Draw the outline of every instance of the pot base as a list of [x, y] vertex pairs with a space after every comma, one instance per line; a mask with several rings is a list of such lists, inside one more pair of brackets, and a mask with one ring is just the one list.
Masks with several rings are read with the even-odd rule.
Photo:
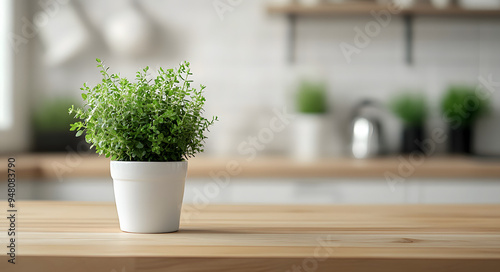
[[178, 231], [184, 191], [184, 186], [187, 169], [187, 162], [123, 162], [111, 161], [111, 173], [113, 180], [115, 199], [119, 220], [121, 230], [125, 232], [138, 233], [165, 233]]

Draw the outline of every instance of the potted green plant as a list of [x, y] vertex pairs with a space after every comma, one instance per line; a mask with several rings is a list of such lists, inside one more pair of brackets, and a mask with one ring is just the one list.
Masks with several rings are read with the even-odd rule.
[[66, 114], [68, 107], [76, 103], [75, 99], [64, 97], [60, 97], [58, 98], [43, 100], [35, 109], [32, 116], [33, 136], [33, 150], [36, 152], [64, 152], [68, 148], [72, 150], [77, 150], [80, 139], [74, 137], [74, 134], [68, 131], [70, 124], [74, 121], [72, 117]]
[[474, 123], [479, 117], [487, 112], [489, 108], [489, 101], [483, 98], [477, 96], [473, 87], [463, 86], [450, 86], [443, 98], [441, 104], [441, 109], [449, 127], [449, 136], [448, 147], [450, 153], [462, 153], [469, 154], [473, 153], [471, 145], [473, 138], [473, 134], [472, 130]]
[[401, 149], [402, 153], [422, 152], [420, 146], [423, 140], [424, 134], [424, 124], [427, 117], [427, 104], [423, 95], [415, 93], [403, 93], [393, 99], [390, 103], [390, 108], [395, 115], [403, 122], [402, 143]]
[[82, 120], [72, 124], [71, 129], [79, 136], [86, 132], [85, 140], [94, 146], [98, 154], [111, 158], [110, 163], [117, 209], [121, 230], [128, 232], [151, 233], [172, 232], [178, 230], [186, 174], [188, 164], [187, 159], [202, 151], [206, 136], [204, 134], [217, 118], [206, 119], [203, 115], [204, 98], [201, 92], [206, 88], [201, 84], [199, 90], [191, 86], [192, 81], [187, 78], [191, 75], [189, 62], [184, 62], [176, 69], [159, 69], [157, 77], [153, 79], [148, 79], [148, 67], [137, 73], [135, 83], [116, 74], [108, 74], [108, 68], [97, 58], [103, 79], [101, 83], [92, 88], [84, 84], [82, 96], [85, 103], [83, 108], [71, 108], [70, 113]]
[[324, 126], [324, 116], [327, 111], [327, 91], [326, 84], [322, 82], [302, 81], [299, 86], [296, 95], [296, 109], [299, 114], [295, 120], [295, 134], [294, 155], [298, 160], [309, 161], [316, 159], [319, 155], [320, 149], [320, 136], [323, 134], [321, 130]]

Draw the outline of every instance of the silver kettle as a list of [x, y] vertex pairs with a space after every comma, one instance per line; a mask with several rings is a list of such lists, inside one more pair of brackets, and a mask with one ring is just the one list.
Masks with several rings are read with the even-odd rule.
[[351, 151], [353, 156], [358, 159], [374, 157], [383, 153], [382, 129], [381, 124], [377, 116], [381, 109], [381, 106], [370, 100], [365, 100], [356, 106], [353, 111], [351, 128], [352, 134]]

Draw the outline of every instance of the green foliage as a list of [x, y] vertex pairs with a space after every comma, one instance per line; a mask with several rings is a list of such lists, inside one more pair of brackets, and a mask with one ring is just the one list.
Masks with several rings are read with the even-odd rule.
[[40, 106], [36, 108], [33, 114], [32, 120], [35, 131], [42, 132], [63, 132], [67, 130], [74, 121], [72, 117], [67, 114], [67, 110], [70, 106], [75, 104], [75, 99], [64, 97], [66, 98], [58, 98], [42, 102]]
[[412, 127], [422, 127], [427, 117], [427, 109], [428, 111], [427, 103], [423, 95], [415, 93], [405, 93], [396, 97], [390, 102], [389, 106], [393, 113], [400, 118], [403, 122], [405, 126]]
[[320, 83], [304, 81], [300, 84], [297, 95], [297, 110], [302, 113], [314, 113], [312, 114], [325, 113], [327, 110], [327, 95], [326, 86], [324, 83]]
[[201, 92], [206, 88], [201, 84], [199, 90], [190, 86], [192, 81], [187, 79], [191, 74], [188, 61], [181, 64], [178, 69], [159, 69], [156, 79], [147, 79], [148, 67], [137, 73], [135, 83], [116, 74], [109, 74], [108, 69], [101, 60], [97, 59], [103, 78], [101, 83], [91, 88], [84, 83], [82, 97], [85, 102], [85, 108], [70, 108], [69, 113], [82, 120], [71, 125], [71, 131], [77, 131], [76, 136], [80, 136], [86, 131], [86, 141], [96, 147], [96, 152], [113, 160], [126, 161], [181, 161], [203, 151], [204, 141], [207, 137], [203, 133], [218, 119], [214, 116], [210, 121], [202, 116], [205, 99]]
[[468, 127], [479, 117], [489, 110], [489, 100], [477, 97], [474, 87], [462, 86], [451, 86], [443, 98], [441, 104], [441, 110], [447, 119], [454, 122], [457, 127]]

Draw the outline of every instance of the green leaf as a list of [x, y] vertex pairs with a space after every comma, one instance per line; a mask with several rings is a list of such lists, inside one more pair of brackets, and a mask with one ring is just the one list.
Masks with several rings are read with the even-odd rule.
[[88, 99], [87, 98], [87, 94], [83, 93], [81, 95], [84, 100]]
[[83, 130], [79, 130], [78, 132], [77, 130], [76, 137], [78, 137], [82, 135], [84, 131]]
[[145, 146], [140, 142], [136, 144], [136, 147], [140, 149], [141, 149]]

